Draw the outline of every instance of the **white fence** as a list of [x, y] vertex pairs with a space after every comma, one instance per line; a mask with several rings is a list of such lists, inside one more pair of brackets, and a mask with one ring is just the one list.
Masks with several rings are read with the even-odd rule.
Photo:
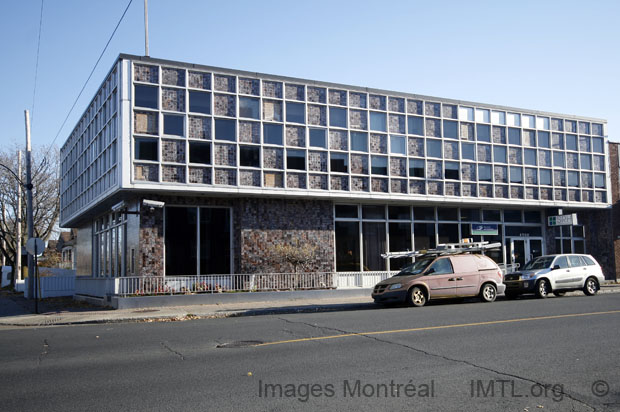
[[[44, 298], [66, 296], [73, 296], [75, 289], [76, 275], [69, 275], [67, 276], [49, 276], [39, 277], [37, 284], [37, 291], [36, 295], [40, 298]], [[25, 281], [24, 296], [29, 299], [29, 288], [28, 284], [31, 278], [26, 278]]]

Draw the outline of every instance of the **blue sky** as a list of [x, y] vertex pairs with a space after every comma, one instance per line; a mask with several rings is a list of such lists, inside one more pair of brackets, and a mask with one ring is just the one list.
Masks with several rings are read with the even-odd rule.
[[[154, 57], [222, 67], [500, 105], [607, 119], [609, 140], [620, 141], [620, 1], [416, 1], [271, 1], [149, 0], [150, 56]], [[44, 0], [36, 92], [35, 75], [41, 0], [4, 1], [0, 2], [0, 44], [2, 89], [0, 142], [5, 147], [24, 143], [24, 109], [32, 110], [32, 145], [52, 144], [62, 145], [119, 53], [144, 55], [143, 0], [134, 0], [87, 87], [61, 130], [62, 124], [122, 14], [130, 0]]]

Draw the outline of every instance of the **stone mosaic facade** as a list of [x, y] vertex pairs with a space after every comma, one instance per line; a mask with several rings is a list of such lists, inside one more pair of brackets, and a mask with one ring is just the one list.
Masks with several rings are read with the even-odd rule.
[[310, 174], [309, 177], [309, 188], [311, 189], [322, 190], [327, 190], [328, 188], [328, 176], [326, 175], [322, 175]]
[[287, 178], [287, 188], [304, 189], [308, 188], [307, 187], [306, 180], [306, 175], [301, 173], [294, 173], [288, 172], [286, 176]]
[[349, 105], [352, 107], [363, 108], [363, 109], [367, 108], [367, 100], [366, 95], [365, 93], [361, 93], [351, 92], [349, 95]]
[[348, 135], [346, 131], [334, 130], [329, 130], [329, 148], [332, 150], [341, 150], [343, 151], [348, 150]]
[[368, 174], [368, 156], [364, 155], [353, 154], [350, 156], [351, 160], [351, 173], [356, 174]]
[[211, 139], [211, 117], [189, 116], [188, 119], [188, 137], [192, 139]]
[[370, 133], [370, 152], [373, 153], [383, 154], [387, 154], [387, 135], [382, 134]]
[[423, 157], [425, 156], [424, 151], [424, 139], [420, 138], [409, 137], [408, 140], [408, 154], [411, 156]]
[[230, 95], [218, 94], [214, 94], [214, 111], [215, 115], [232, 117], [236, 116], [236, 100], [235, 96]]
[[[396, 176], [407, 177], [407, 163], [405, 158], [399, 158], [392, 157], [390, 160], [390, 176]], [[398, 193], [407, 193], [399, 191]]]
[[161, 142], [162, 157], [163, 161], [168, 162], [185, 163], [185, 148], [186, 144], [185, 141], [179, 140], [174, 140], [162, 139]]
[[304, 101], [305, 99], [305, 88], [303, 85], [291, 84], [287, 83], [287, 84], [285, 88], [285, 93], [286, 99], [293, 100]]
[[338, 90], [330, 89], [329, 94], [329, 103], [335, 105], [339, 105], [346, 106], [347, 104], [347, 92], [343, 90]]
[[321, 152], [310, 151], [308, 154], [308, 166], [310, 171], [327, 172], [327, 152]]
[[258, 79], [239, 78], [239, 93], [244, 94], [258, 96], [260, 93], [260, 83]]
[[422, 115], [423, 113], [423, 102], [419, 100], [417, 100], [407, 99], [407, 113], [411, 114]]
[[148, 164], [134, 164], [134, 179], [141, 181], [148, 181], [155, 182], [159, 180], [159, 172], [158, 174], [159, 167], [158, 165]]
[[426, 135], [432, 137], [441, 137], [441, 122], [440, 120], [432, 119], [427, 118], [425, 122]]
[[386, 178], [380, 178], [372, 177], [371, 180], [371, 190], [372, 192], [376, 192], [387, 193], [388, 191], [388, 179]]
[[349, 190], [349, 186], [348, 177], [346, 176], [330, 176], [330, 188], [333, 190], [343, 190], [345, 191]]
[[175, 183], [186, 183], [185, 174], [185, 166], [178, 166], [162, 165], [162, 181], [166, 182]]
[[404, 113], [405, 111], [405, 99], [401, 98], [391, 97], [389, 97], [389, 111]]
[[406, 127], [405, 116], [400, 115], [390, 114], [388, 119], [389, 123], [389, 129], [388, 129], [390, 133], [405, 134], [406, 132]]
[[261, 187], [261, 175], [260, 171], [254, 170], [245, 170], [241, 169], [239, 175], [240, 185], [244, 186], [248, 186]]
[[165, 66], [162, 70], [162, 83], [168, 85], [183, 87], [185, 86], [185, 70], [181, 70], [172, 68], [166, 68]]
[[278, 98], [282, 98], [282, 83], [280, 82], [267, 81], [263, 81], [263, 96], [265, 97]]
[[271, 169], [283, 169], [284, 164], [284, 160], [283, 149], [266, 147], [263, 150], [263, 167]]
[[375, 95], [369, 95], [370, 109], [377, 110], [386, 110], [386, 100], [385, 96]]
[[286, 144], [289, 146], [302, 147], [306, 147], [306, 130], [304, 127], [292, 126], [286, 126]]
[[260, 144], [260, 122], [243, 121], [239, 121], [239, 141], [245, 143], [253, 143]]
[[355, 176], [351, 177], [351, 190], [354, 191], [368, 192], [369, 188], [369, 178], [367, 177], [366, 177]]
[[134, 132], [137, 134], [145, 134], [156, 135], [159, 133], [158, 124], [158, 117], [156, 113], [134, 111]]
[[162, 108], [165, 110], [176, 111], [181, 112], [185, 111], [185, 91], [181, 89], [166, 88], [162, 87], [161, 96], [162, 94]]
[[214, 146], [214, 161], [215, 165], [228, 166], [236, 166], [236, 145], [216, 143]]
[[307, 98], [309, 102], [320, 103], [326, 104], [326, 90], [325, 88], [308, 86], [307, 91]]
[[159, 71], [158, 66], [145, 65], [135, 64], [134, 67], [134, 81], [153, 83], [158, 83], [159, 75]]
[[308, 121], [310, 125], [323, 126], [327, 126], [327, 120], [326, 107], [324, 106], [312, 105], [310, 104], [307, 106], [308, 110]]
[[367, 117], [367, 111], [353, 110], [352, 108], [349, 112], [349, 124], [352, 129], [367, 130], [368, 126]]
[[391, 187], [391, 191], [394, 193], [407, 193], [407, 186], [408, 188], [407, 180], [403, 179], [391, 179], [390, 182]]
[[206, 184], [212, 184], [212, 173], [210, 168], [189, 167], [189, 183]]
[[188, 86], [192, 88], [196, 88], [200, 89], [209, 90], [211, 89], [211, 77], [210, 73], [198, 72], [193, 71], [189, 71], [188, 76]]
[[426, 101], [425, 110], [425, 116], [441, 117], [441, 108], [440, 110], [441, 105], [439, 103], [427, 102]]
[[232, 93], [236, 93], [236, 84], [235, 77], [233, 76], [222, 75], [216, 74], [214, 77], [214, 90], [219, 91]]
[[214, 184], [219, 185], [227, 185], [232, 186], [236, 185], [236, 170], [232, 169], [220, 169], [216, 168], [214, 176]]

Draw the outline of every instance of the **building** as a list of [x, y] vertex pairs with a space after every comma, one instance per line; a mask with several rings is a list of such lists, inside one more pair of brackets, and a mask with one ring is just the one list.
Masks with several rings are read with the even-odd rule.
[[[608, 143], [605, 120], [255, 73], [121, 54], [62, 148], [61, 225], [77, 229], [77, 274], [97, 277], [186, 275], [224, 273], [289, 272], [294, 268], [277, 257], [276, 246], [286, 244], [312, 251], [313, 258], [304, 269], [323, 272], [396, 270], [403, 262], [382, 260], [381, 252], [420, 249], [468, 238], [502, 242], [503, 250], [491, 256], [500, 263], [521, 262], [544, 253], [588, 252], [598, 257], [608, 278], [616, 278], [619, 249], [617, 216], [612, 215], [612, 201], [618, 204], [618, 148]], [[548, 226], [548, 216], [577, 214], [577, 225]]]
[[61, 232], [58, 239], [56, 243], [56, 250], [61, 254], [60, 258], [59, 267], [66, 269], [76, 270], [75, 251], [77, 231], [76, 229], [71, 229], [73, 230]]

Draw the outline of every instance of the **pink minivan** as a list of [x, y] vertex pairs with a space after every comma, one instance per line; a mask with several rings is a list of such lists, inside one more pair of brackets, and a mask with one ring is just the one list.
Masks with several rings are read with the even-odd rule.
[[403, 268], [398, 274], [375, 285], [372, 294], [375, 303], [405, 302], [413, 306], [424, 306], [428, 301], [433, 299], [478, 296], [485, 302], [492, 302], [505, 291], [505, 286], [502, 282], [502, 272], [496, 263], [488, 257], [480, 254], [456, 254], [444, 256], [428, 256], [420, 258], [413, 263]]

